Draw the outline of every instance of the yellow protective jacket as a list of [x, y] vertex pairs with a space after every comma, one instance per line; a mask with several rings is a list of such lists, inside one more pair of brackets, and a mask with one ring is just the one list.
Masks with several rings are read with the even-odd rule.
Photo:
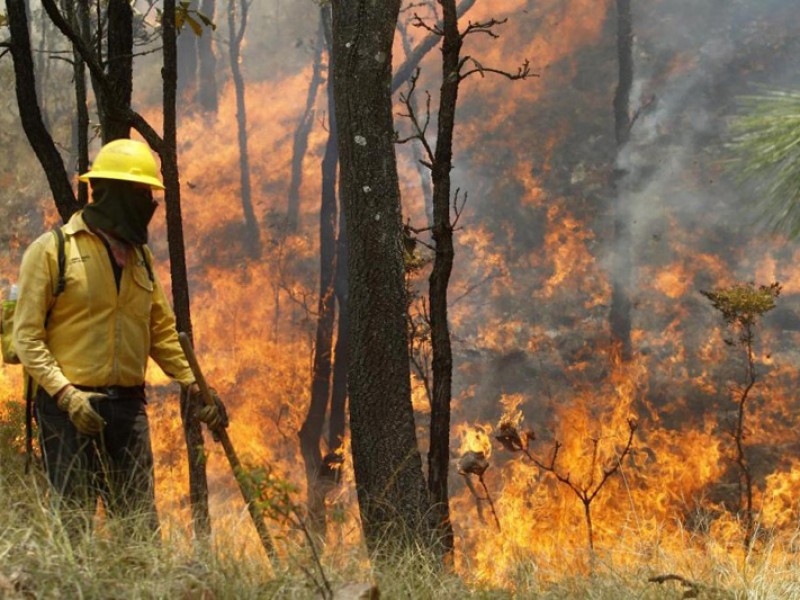
[[[21, 363], [36, 382], [52, 396], [69, 383], [86, 386], [135, 386], [143, 384], [148, 357], [152, 357], [167, 375], [187, 386], [195, 380], [178, 340], [174, 315], [154, 271], [152, 282], [138, 249], [131, 256], [123, 269], [118, 293], [108, 251], [103, 241], [87, 227], [80, 212], [76, 212], [64, 227], [66, 264], [65, 269], [66, 287], [60, 295], [54, 297], [58, 276], [58, 249], [56, 235], [45, 233], [30, 245], [23, 256], [19, 280], [19, 293], [14, 320], [14, 343]], [[148, 261], [152, 268], [152, 256], [145, 246]]]

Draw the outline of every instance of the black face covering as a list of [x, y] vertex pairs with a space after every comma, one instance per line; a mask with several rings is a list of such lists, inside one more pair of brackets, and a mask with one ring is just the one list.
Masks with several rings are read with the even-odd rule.
[[148, 225], [158, 204], [153, 201], [152, 192], [149, 188], [143, 188], [127, 181], [107, 179], [92, 179], [92, 202], [84, 208], [83, 218], [90, 227], [103, 230], [122, 240], [132, 244], [139, 245], [147, 243], [148, 237]]

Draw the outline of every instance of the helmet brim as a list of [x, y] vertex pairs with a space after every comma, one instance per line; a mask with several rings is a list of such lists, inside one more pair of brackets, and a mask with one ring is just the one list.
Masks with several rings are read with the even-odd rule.
[[128, 174], [112, 171], [93, 171], [95, 170], [79, 175], [78, 180], [84, 182], [90, 182], [91, 179], [111, 179], [127, 181], [137, 183], [141, 183], [149, 186], [153, 189], [161, 190], [165, 189], [164, 185], [156, 178], [143, 175]]

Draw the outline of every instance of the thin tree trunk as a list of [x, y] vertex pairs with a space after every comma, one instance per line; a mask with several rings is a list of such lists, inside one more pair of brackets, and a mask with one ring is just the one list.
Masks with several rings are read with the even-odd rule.
[[331, 412], [329, 425], [328, 446], [332, 454], [338, 454], [343, 447], [346, 427], [346, 414], [348, 381], [347, 377], [350, 348], [350, 330], [349, 319], [347, 254], [348, 250], [346, 219], [343, 210], [339, 212], [339, 233], [337, 241], [337, 250], [335, 288], [338, 307], [338, 314], [331, 400]]
[[[74, 121], [75, 130], [73, 137], [77, 163], [78, 174], [87, 172], [89, 168], [89, 150], [88, 137], [89, 119], [85, 63], [77, 49], [73, 47], [73, 76], [76, 99], [76, 113]], [[84, 17], [88, 23], [88, 5], [87, 0], [78, 0], [78, 2], [65, 2], [67, 10], [67, 17], [75, 31], [80, 33], [84, 40], [88, 37], [88, 29], [83, 28]], [[82, 206], [88, 202], [88, 183], [79, 181], [77, 185], [78, 189], [77, 197], [78, 203]]]
[[445, 554], [452, 553], [454, 541], [449, 514], [449, 498], [448, 487], [451, 397], [452, 393], [452, 353], [448, 319], [447, 293], [454, 259], [453, 228], [451, 221], [451, 182], [453, 133], [458, 96], [460, 51], [462, 40], [458, 26], [455, 0], [441, 0], [443, 15], [442, 75], [436, 147], [432, 170], [434, 223], [432, 232], [435, 248], [433, 268], [429, 280], [429, 298], [432, 356], [433, 392], [431, 411], [430, 444], [428, 459], [428, 488], [439, 533], [439, 539]]
[[300, 200], [300, 190], [303, 172], [302, 168], [308, 145], [308, 138], [314, 122], [314, 105], [316, 100], [318, 89], [322, 82], [321, 67], [321, 60], [324, 42], [323, 24], [320, 22], [320, 29], [315, 50], [311, 78], [308, 91], [305, 110], [294, 134], [290, 182], [288, 196], [286, 227], [288, 232], [296, 232], [299, 224]]
[[[612, 187], [616, 197], [612, 210], [613, 228], [612, 293], [610, 313], [610, 325], [612, 341], [619, 345], [622, 359], [627, 361], [632, 357], [631, 322], [631, 297], [633, 262], [631, 251], [632, 240], [629, 221], [630, 217], [623, 201], [625, 192], [621, 184], [625, 174], [621, 169], [615, 168], [612, 175]], [[633, 39], [631, 5], [631, 0], [617, 0], [617, 50], [619, 69], [619, 78], [613, 102], [617, 156], [629, 140], [631, 124], [629, 101], [633, 80]]]
[[[216, 57], [213, 46], [211, 32], [208, 32], [197, 40], [198, 48], [198, 101], [203, 110], [207, 112], [216, 113], [218, 109], [218, 90], [216, 80]], [[201, 0], [201, 12], [213, 21], [215, 16], [216, 6], [216, 0]]]
[[[177, 51], [175, 23], [175, 0], [164, 0], [164, 17], [162, 21], [164, 63], [162, 71], [163, 82], [164, 138], [161, 158], [165, 189], [165, 198], [173, 300], [178, 331], [186, 332], [192, 338], [191, 318], [180, 200], [180, 186], [177, 155], [176, 107], [177, 72]], [[200, 539], [208, 539], [211, 529], [208, 507], [208, 487], [205, 463], [204, 443], [199, 421], [195, 413], [198, 407], [189, 405], [185, 390], [181, 395], [181, 411], [188, 454], [191, 509], [195, 535]]]
[[372, 553], [431, 543], [429, 507], [416, 435], [411, 398], [406, 319], [400, 195], [396, 164], [390, 87], [392, 43], [401, 0], [333, 0], [334, 86], [342, 195], [349, 233], [349, 250], [351, 347], [349, 381], [353, 462], [362, 523], [367, 546]]
[[249, 5], [248, 0], [240, 0], [241, 12], [237, 29], [236, 22], [236, 0], [229, 0], [228, 13], [228, 22], [230, 34], [230, 63], [236, 98], [236, 112], [239, 150], [240, 158], [240, 192], [246, 228], [246, 236], [245, 245], [248, 253], [252, 258], [260, 255], [260, 240], [258, 224], [253, 209], [250, 176], [249, 158], [247, 140], [247, 122], [245, 92], [245, 85], [240, 66], [240, 49], [247, 23]]
[[14, 68], [17, 103], [23, 128], [34, 152], [45, 173], [56, 207], [63, 222], [67, 222], [73, 213], [81, 207], [76, 199], [69, 178], [58, 150], [43, 122], [36, 92], [35, 78], [28, 24], [28, 19], [25, 0], [6, 0], [6, 9], [11, 40], [11, 51]]
[[[311, 399], [307, 415], [299, 434], [306, 471], [309, 518], [317, 534], [324, 540], [326, 529], [325, 497], [333, 478], [333, 473], [323, 459], [320, 449], [320, 444], [331, 392], [332, 352], [336, 305], [335, 301], [334, 284], [336, 265], [336, 226], [337, 214], [336, 183], [336, 166], [337, 162], [335, 130], [335, 119], [331, 118], [332, 126], [329, 130], [329, 136], [321, 168], [322, 183], [320, 217], [320, 275], [317, 325], [312, 380]], [[324, 18], [321, 14], [319, 49], [324, 45]], [[317, 54], [315, 70], [318, 74], [321, 56]], [[329, 95], [329, 112], [333, 109], [332, 95]], [[330, 7], [322, 7], [322, 12], [329, 11]]]

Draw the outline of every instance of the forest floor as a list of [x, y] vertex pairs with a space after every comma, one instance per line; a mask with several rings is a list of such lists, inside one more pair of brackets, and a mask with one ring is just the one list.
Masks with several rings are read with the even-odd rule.
[[[61, 598], [117, 599], [150, 598], [191, 599], [333, 598], [340, 600], [367, 598], [429, 599], [480, 598], [612, 599], [751, 598], [800, 600], [800, 561], [785, 552], [755, 556], [740, 568], [728, 563], [697, 565], [698, 580], [670, 573], [657, 574], [645, 567], [614, 567], [599, 563], [592, 573], [545, 573], [534, 557], [520, 557], [517, 569], [507, 581], [491, 584], [481, 583], [462, 566], [458, 573], [442, 572], [418, 556], [402, 557], [379, 567], [370, 562], [359, 548], [316, 561], [306, 549], [287, 538], [276, 540], [281, 549], [282, 565], [274, 571], [261, 550], [249, 548], [235, 530], [216, 531], [211, 543], [202, 547], [192, 543], [188, 528], [170, 527], [158, 543], [140, 542], [113, 534], [102, 518], [97, 518], [94, 532], [71, 542], [48, 509], [47, 485], [39, 467], [25, 475], [24, 454], [20, 452], [19, 438], [0, 420], [0, 599]], [[651, 581], [658, 574], [663, 581]]]

